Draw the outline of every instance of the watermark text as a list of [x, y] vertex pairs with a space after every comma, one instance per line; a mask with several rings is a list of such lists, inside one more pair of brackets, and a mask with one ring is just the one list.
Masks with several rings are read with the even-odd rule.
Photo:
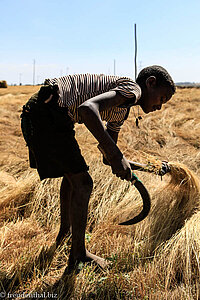
[[56, 299], [58, 298], [58, 294], [49, 292], [37, 293], [39, 292], [28, 293], [22, 292], [24, 293], [12, 293], [0, 292], [0, 298], [2, 299], [6, 298], [7, 299], [16, 299], [14, 298], [23, 299], [46, 299]]

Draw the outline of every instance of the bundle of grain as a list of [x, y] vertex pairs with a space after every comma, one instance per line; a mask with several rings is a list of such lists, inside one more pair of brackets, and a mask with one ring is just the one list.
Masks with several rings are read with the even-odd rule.
[[146, 222], [145, 226], [144, 235], [149, 238], [146, 244], [147, 251], [151, 253], [163, 242], [171, 238], [173, 234], [184, 226], [186, 220], [188, 220], [196, 211], [200, 209], [200, 188], [199, 181], [196, 175], [184, 165], [179, 163], [170, 163], [171, 170], [170, 175], [170, 181], [163, 187], [158, 189], [155, 193], [152, 198], [152, 206], [151, 211], [149, 217]]
[[166, 243], [162, 245], [158, 251], [159, 259], [154, 260], [160, 269], [165, 270], [165, 284], [166, 288], [167, 288], [174, 284], [181, 282], [200, 291], [199, 281], [200, 275], [200, 265], [199, 261], [200, 253], [200, 224], [199, 220], [200, 216], [200, 212], [196, 212], [190, 219], [186, 221], [185, 226], [180, 230]]
[[[137, 240], [143, 241], [144, 255], [151, 255], [158, 246], [163, 242], [171, 238], [173, 234], [184, 226], [186, 220], [190, 218], [196, 211], [200, 209], [200, 186], [199, 181], [196, 175], [184, 165], [179, 163], [169, 163], [171, 170], [169, 174], [170, 179], [164, 183], [159, 184], [159, 188], [158, 188], [152, 192], [151, 190], [152, 205], [149, 216], [139, 224], [132, 227], [132, 230]], [[131, 188], [127, 192], [121, 200], [112, 211], [112, 216], [110, 213], [110, 218], [115, 224], [132, 218], [137, 215], [141, 208], [141, 197], [138, 195], [136, 190]], [[151, 157], [148, 167], [150, 172], [158, 173], [161, 163], [161, 162], [153, 160]], [[156, 186], [155, 183], [156, 178], [151, 177], [153, 186]], [[149, 185], [150, 181], [146, 181]], [[148, 180], [147, 176], [145, 179]]]
[[19, 213], [23, 214], [24, 211], [27, 204], [30, 202], [31, 198], [30, 198], [35, 187], [35, 185], [38, 179], [36, 175], [32, 173], [32, 176], [28, 177], [25, 179], [17, 181], [16, 182], [4, 187], [0, 190], [0, 221], [4, 221], [11, 218], [12, 219]]
[[4, 80], [0, 80], [0, 88], [7, 88], [8, 86], [6, 81]]

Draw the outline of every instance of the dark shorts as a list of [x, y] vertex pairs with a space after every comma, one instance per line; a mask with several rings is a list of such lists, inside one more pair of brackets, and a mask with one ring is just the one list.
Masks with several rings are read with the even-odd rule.
[[86, 171], [89, 169], [82, 155], [75, 137], [74, 125], [67, 112], [67, 108], [62, 108], [57, 105], [57, 98], [56, 93], [48, 104], [43, 101], [48, 99], [52, 92], [52, 87], [48, 86], [40, 88], [40, 91], [32, 96], [23, 108], [23, 112], [21, 116], [21, 124], [23, 135], [29, 150], [29, 159], [31, 168], [36, 168], [39, 174], [41, 180], [47, 178], [54, 178], [63, 176], [66, 173], [78, 173]]

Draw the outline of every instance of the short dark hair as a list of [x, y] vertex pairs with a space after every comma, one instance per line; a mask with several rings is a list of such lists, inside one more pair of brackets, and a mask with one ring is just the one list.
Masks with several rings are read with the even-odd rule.
[[176, 89], [175, 86], [175, 85], [171, 77], [165, 68], [162, 67], [157, 65], [153, 65], [145, 68], [141, 70], [137, 77], [136, 82], [137, 83], [142, 87], [145, 86], [146, 79], [151, 76], [155, 76], [156, 78], [157, 86], [166, 86], [170, 87], [174, 95]]

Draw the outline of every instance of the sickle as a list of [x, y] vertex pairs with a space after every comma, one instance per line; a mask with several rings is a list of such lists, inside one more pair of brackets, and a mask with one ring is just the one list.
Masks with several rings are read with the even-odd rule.
[[121, 223], [118, 225], [132, 225], [137, 223], [145, 219], [148, 214], [150, 210], [151, 205], [150, 196], [147, 190], [143, 184], [133, 172], [132, 173], [132, 177], [131, 181], [134, 186], [136, 187], [140, 194], [142, 198], [143, 202], [143, 208], [141, 212], [138, 215], [131, 219], [127, 221]]

